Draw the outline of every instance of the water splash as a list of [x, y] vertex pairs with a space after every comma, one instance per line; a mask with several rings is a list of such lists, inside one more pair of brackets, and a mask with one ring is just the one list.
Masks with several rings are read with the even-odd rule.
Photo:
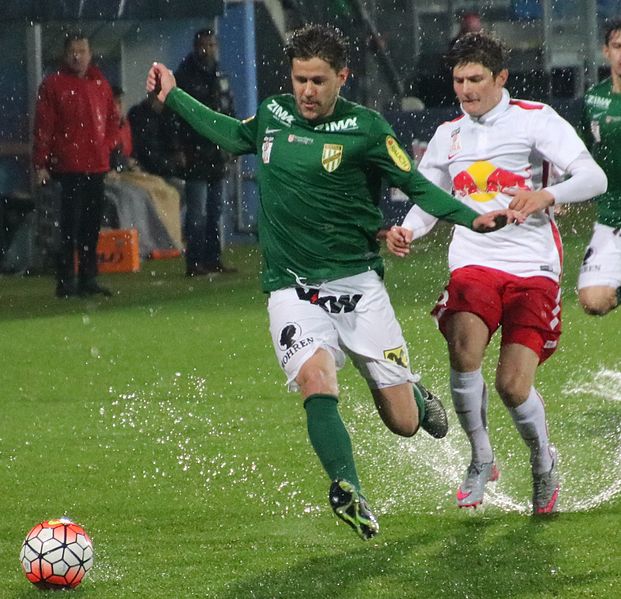
[[[95, 408], [99, 417], [108, 427], [129, 430], [142, 445], [158, 447], [160, 451], [150, 452], [155, 456], [147, 466], [130, 474], [130, 478], [151, 480], [156, 487], [162, 479], [166, 479], [168, 485], [176, 485], [180, 475], [197, 479], [196, 492], [207, 495], [214, 489], [235, 488], [245, 493], [248, 499], [262, 506], [264, 515], [300, 515], [318, 511], [320, 507], [307, 502], [300, 490], [306, 485], [283, 467], [261, 460], [259, 468], [257, 455], [238, 454], [236, 440], [240, 435], [257, 438], [261, 433], [257, 431], [253, 419], [242, 416], [226, 418], [222, 416], [221, 406], [225, 396], [211, 390], [206, 379], [195, 375], [176, 372], [170, 381], [160, 381], [152, 385], [120, 391], [109, 388], [110, 398]], [[235, 397], [227, 393], [227, 400], [235, 401]]]
[[[223, 395], [211, 390], [207, 380], [195, 375], [176, 372], [170, 380], [120, 392], [110, 388], [110, 397], [96, 408], [99, 417], [107, 426], [127, 429], [146, 446], [158, 447], [150, 464], [131, 474], [132, 478], [150, 479], [155, 487], [164, 479], [168, 485], [182, 484], [179, 477], [194, 477], [196, 492], [207, 496], [212, 490], [235, 489], [260, 506], [264, 515], [301, 517], [330, 510], [326, 503], [310, 503], [305, 492], [311, 473], [288, 470], [286, 464], [269, 462], [269, 457], [239, 453], [238, 436], [254, 436], [259, 447], [262, 438], [252, 417], [223, 415], [221, 408]], [[345, 419], [353, 439], [357, 463], [373, 505], [379, 515], [407, 510], [434, 513], [455, 509], [455, 492], [465, 473], [470, 455], [469, 446], [450, 409], [452, 433], [440, 442], [421, 432], [412, 439], [399, 438], [387, 431], [375, 413], [369, 397], [361, 385], [342, 385], [342, 402], [349, 412]], [[590, 510], [621, 495], [621, 414], [618, 426], [610, 425], [611, 418], [606, 417], [602, 434], [585, 433], [581, 414], [564, 413], [564, 420], [552, 430], [560, 457], [561, 494], [558, 510], [565, 512]], [[530, 514], [530, 476], [526, 451], [516, 435], [514, 442], [515, 455], [497, 453], [501, 474], [500, 481], [488, 485], [484, 507], [523, 514]], [[615, 402], [621, 400], [621, 371], [602, 369], [596, 372], [583, 372], [563, 388], [560, 398], [581, 395], [596, 403], [602, 399]], [[588, 458], [595, 443], [600, 458], [596, 471]], [[580, 443], [589, 443], [590, 452], [580, 452]], [[501, 435], [514, 433], [507, 428]], [[227, 394], [229, 401], [236, 398]]]
[[[570, 464], [565, 479], [567, 486], [573, 488], [581, 488], [580, 493], [584, 494], [586, 490], [590, 490], [591, 496], [577, 496], [572, 492], [573, 500], [566, 499], [566, 503], [570, 503], [571, 511], [584, 511], [592, 509], [621, 495], [621, 418], [617, 417], [616, 424], [612, 413], [605, 421], [605, 430], [588, 441], [598, 453], [598, 468], [594, 472], [592, 463], [580, 464], [579, 459], [579, 444], [573, 451]], [[598, 371], [582, 372], [571, 379], [563, 388], [563, 393], [569, 396], [579, 396], [586, 399], [589, 406], [597, 407], [593, 399], [611, 402], [621, 402], [621, 371], [601, 367]]]
[[566, 395], [587, 395], [610, 401], [621, 401], [621, 371], [603, 368], [595, 373], [591, 373], [588, 380], [573, 380], [568, 383], [563, 390]]
[[[359, 461], [376, 465], [370, 476], [372, 480], [373, 507], [379, 515], [409, 509], [421, 512], [428, 511], [429, 502], [436, 502], [431, 512], [439, 512], [456, 508], [455, 492], [466, 471], [470, 455], [469, 447], [464, 435], [457, 432], [459, 424], [450, 422], [453, 433], [441, 440], [434, 439], [422, 432], [411, 438], [396, 437], [384, 430], [377, 430], [377, 436], [367, 434], [367, 440], [360, 438], [355, 452], [360, 455]], [[508, 483], [501, 478], [499, 482], [488, 485], [485, 500], [485, 507], [493, 506], [502, 510], [529, 514], [532, 507], [525, 501], [520, 501], [512, 497]], [[354, 409], [358, 420], [367, 410], [365, 406], [359, 405]], [[356, 436], [357, 430], [355, 422], [350, 427]]]
[[[377, 466], [370, 475], [381, 484], [373, 484], [374, 506], [379, 514], [404, 509], [422, 509], [415, 498], [420, 494], [437, 497], [436, 511], [455, 508], [455, 492], [466, 471], [470, 454], [469, 446], [454, 419], [454, 415], [449, 409], [449, 416], [452, 432], [445, 439], [438, 441], [421, 432], [412, 439], [398, 438], [395, 445], [394, 436], [379, 429], [372, 434], [361, 435], [356, 448], [362, 460]], [[578, 433], [553, 430], [555, 444], [559, 452], [559, 475], [562, 483], [558, 507], [560, 512], [575, 512], [593, 509], [621, 495], [621, 415], [616, 422], [612, 416], [605, 419], [605, 430], [585, 431], [582, 414], [578, 414]], [[530, 478], [525, 449], [515, 437], [517, 456], [497, 454], [501, 475], [499, 482], [487, 484], [484, 508], [494, 507], [503, 511], [529, 514], [532, 510], [530, 499]], [[581, 372], [578, 379], [572, 380], [562, 389], [562, 396], [581, 395], [591, 401], [603, 400], [616, 402], [621, 401], [621, 371], [603, 368], [595, 372]], [[368, 407], [361, 402], [354, 409], [355, 418], [350, 428], [355, 435], [358, 428], [368, 428]], [[589, 458], [594, 445], [599, 457], [596, 469]], [[589, 445], [589, 452], [580, 452], [581, 441]], [[570, 415], [558, 427], [570, 425]], [[390, 493], [382, 496], [379, 492], [386, 488]], [[512, 434], [508, 429], [501, 434]]]
[[118, 582], [128, 577], [130, 573], [119, 566], [118, 560], [111, 560], [108, 554], [107, 546], [96, 537], [93, 538], [94, 554], [93, 568], [88, 574], [88, 579], [90, 583]]

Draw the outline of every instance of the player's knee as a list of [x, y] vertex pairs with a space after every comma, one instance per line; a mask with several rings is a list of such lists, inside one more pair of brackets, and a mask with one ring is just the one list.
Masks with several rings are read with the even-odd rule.
[[495, 382], [495, 387], [504, 404], [508, 407], [515, 407], [523, 403], [528, 397], [530, 390], [530, 384], [526, 385], [520, 377], [506, 375], [504, 376], [498, 376]]
[[404, 437], [411, 437], [415, 435], [419, 427], [418, 419], [400, 419], [397, 421], [385, 422], [390, 431], [395, 434]]
[[451, 367], [460, 372], [471, 372], [478, 369], [481, 364], [481, 359], [478, 351], [475, 351], [468, 342], [467, 340], [459, 339], [453, 339], [449, 344], [449, 355]]
[[596, 304], [590, 304], [582, 303], [582, 307], [585, 313], [592, 316], [604, 316], [609, 312], [611, 308]]
[[616, 295], [613, 289], [608, 292], [595, 291], [589, 288], [584, 288], [579, 291], [579, 301], [585, 313], [595, 316], [603, 316], [616, 307], [617, 303]]
[[319, 365], [311, 365], [302, 369], [296, 380], [301, 390], [303, 397], [307, 397], [316, 394], [323, 394], [338, 395], [338, 387], [336, 379], [333, 373]]

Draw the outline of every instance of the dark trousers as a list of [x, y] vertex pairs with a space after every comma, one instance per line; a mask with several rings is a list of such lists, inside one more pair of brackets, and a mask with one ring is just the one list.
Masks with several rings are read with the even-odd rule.
[[104, 203], [104, 174], [66, 173], [54, 175], [62, 187], [60, 219], [60, 232], [61, 238], [57, 266], [57, 281], [61, 285], [74, 281], [74, 258], [77, 250], [78, 276], [80, 284], [97, 276], [97, 259], [96, 250], [102, 218]]
[[187, 180], [185, 188], [185, 195], [186, 211], [184, 228], [186, 240], [186, 262], [188, 269], [204, 266], [209, 267], [219, 266], [221, 262], [220, 220], [222, 208], [223, 181], [219, 180], [211, 182], [205, 181]]

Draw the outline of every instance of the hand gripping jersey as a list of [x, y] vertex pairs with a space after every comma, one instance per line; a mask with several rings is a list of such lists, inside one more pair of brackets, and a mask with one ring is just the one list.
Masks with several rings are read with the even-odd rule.
[[621, 227], [621, 95], [612, 91], [612, 82], [609, 78], [587, 90], [584, 99], [584, 106], [582, 124], [582, 135], [588, 147], [592, 150], [594, 158], [603, 169], [608, 179], [608, 191], [597, 198], [598, 222], [614, 228]]
[[167, 96], [166, 103], [203, 135], [233, 154], [256, 153], [258, 160], [257, 174], [260, 194], [259, 241], [263, 256], [262, 288], [267, 292], [300, 284], [317, 284], [373, 270], [382, 275], [383, 265], [376, 236], [383, 222], [379, 206], [383, 178], [392, 186], [399, 188], [429, 213], [446, 220], [470, 226], [477, 214], [430, 183], [416, 171], [411, 160], [398, 143], [390, 126], [377, 112], [340, 98], [331, 116], [315, 121], [307, 121], [298, 114], [293, 96], [288, 94], [271, 97], [262, 102], [255, 117], [240, 121], [212, 111], [175, 87]]
[[[539, 190], [547, 185], [551, 165], [563, 172], [586, 148], [571, 125], [545, 104], [511, 99], [504, 89], [502, 101], [479, 119], [465, 114], [456, 120], [440, 125], [429, 144], [419, 167], [420, 172], [433, 182], [447, 190], [452, 190], [455, 197], [479, 213], [507, 208], [513, 198], [506, 191], [522, 189]], [[509, 225], [497, 231], [484, 235], [479, 235], [463, 227], [456, 226], [449, 250], [449, 269], [453, 270], [468, 265], [479, 265], [504, 271], [521, 277], [544, 276], [559, 281], [562, 263], [562, 245], [553, 216], [553, 210], [549, 210], [529, 216], [524, 224]]]

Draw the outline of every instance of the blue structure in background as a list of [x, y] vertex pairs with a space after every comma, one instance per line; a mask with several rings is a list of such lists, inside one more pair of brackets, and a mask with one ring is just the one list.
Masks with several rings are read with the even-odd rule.
[[[27, 106], [27, 84], [24, 76], [26, 57], [25, 43], [23, 37], [10, 31], [1, 31], [0, 40], [3, 50], [3, 58], [0, 62], [0, 131], [0, 142], [5, 143], [19, 144], [28, 142], [28, 116], [24, 111], [24, 106]], [[0, 156], [0, 194], [18, 191], [25, 194], [28, 190], [29, 184], [27, 173], [28, 165], [28, 157], [21, 154]]]
[[[234, 96], [236, 114], [240, 119], [255, 115], [257, 108], [256, 41], [254, 3], [249, 0], [245, 2], [227, 5], [224, 15], [219, 19], [220, 61], [225, 72], [229, 75]], [[242, 232], [255, 230], [259, 199], [255, 180], [256, 158], [253, 154], [239, 157], [241, 168], [241, 199], [242, 205], [241, 222], [237, 223]]]

